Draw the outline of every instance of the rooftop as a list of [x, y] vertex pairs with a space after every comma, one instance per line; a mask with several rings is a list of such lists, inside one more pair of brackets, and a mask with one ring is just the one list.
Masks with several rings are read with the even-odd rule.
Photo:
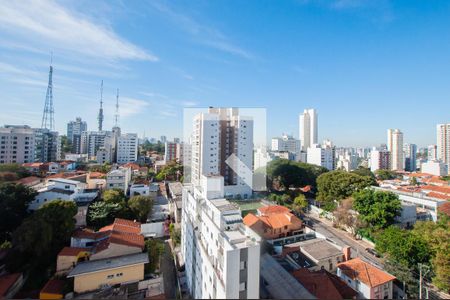
[[57, 294], [62, 294], [65, 284], [66, 283], [62, 280], [54, 279], [50, 279], [45, 285], [40, 292], [40, 293]]
[[393, 280], [397, 278], [396, 277], [379, 269], [371, 264], [364, 261], [359, 258], [355, 258], [338, 264], [338, 268], [348, 277], [354, 280], [356, 279], [371, 287], [375, 287]]
[[22, 275], [21, 273], [14, 273], [12, 274], [4, 275], [0, 276], [0, 296], [2, 299], [4, 295], [6, 295], [9, 290], [19, 279]]
[[302, 252], [317, 260], [320, 260], [339, 255], [343, 255], [342, 251], [332, 244], [324, 239], [320, 239], [316, 238], [312, 239], [291, 244], [290, 244], [285, 247], [292, 247], [299, 246]]
[[148, 263], [148, 253], [140, 253], [112, 258], [82, 262], [76, 265], [74, 269], [69, 273], [67, 277], [70, 278], [89, 273], [98, 272], [105, 270], [135, 265]]
[[239, 206], [225, 199], [214, 199], [210, 201], [219, 211], [223, 212], [230, 211], [239, 210]]
[[73, 247], [65, 247], [59, 252], [58, 256], [78, 256], [79, 253], [88, 251], [89, 250], [85, 248]]
[[292, 272], [292, 274], [308, 291], [319, 299], [355, 299], [358, 294], [356, 291], [351, 288], [342, 280], [337, 276], [326, 271], [327, 270], [314, 271], [310, 271], [304, 268]]

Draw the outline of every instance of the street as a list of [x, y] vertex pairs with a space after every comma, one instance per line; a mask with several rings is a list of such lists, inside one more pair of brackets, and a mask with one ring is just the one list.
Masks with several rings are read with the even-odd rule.
[[323, 218], [319, 218], [316, 214], [309, 213], [305, 215], [310, 218], [313, 222], [313, 226], [314, 230], [323, 235], [328, 239], [332, 241], [336, 244], [340, 246], [350, 246], [352, 253], [352, 257], [356, 257], [358, 256], [363, 257], [375, 265], [381, 268], [383, 267], [382, 260], [369, 253], [364, 249], [373, 247], [370, 244], [364, 241], [360, 240], [355, 240], [350, 233], [337, 229], [332, 226], [331, 221], [327, 220]]

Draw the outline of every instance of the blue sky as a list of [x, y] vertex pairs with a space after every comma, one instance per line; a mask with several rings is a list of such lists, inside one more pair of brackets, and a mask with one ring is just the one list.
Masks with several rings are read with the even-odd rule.
[[405, 134], [404, 140], [423, 146], [436, 142], [436, 123], [450, 122], [450, 1], [380, 0], [214, 1], [48, 1], [6, 1], [1, 1], [0, 20], [0, 85], [1, 95], [0, 124], [28, 124], [39, 128], [45, 97], [50, 54], [53, 50], [55, 118], [58, 130], [65, 133], [66, 122], [80, 116], [88, 122], [89, 129], [96, 130], [100, 80], [104, 79], [105, 127], [112, 127], [116, 87], [120, 89], [120, 124], [124, 131], [153, 136], [182, 136], [183, 107], [231, 106], [267, 108], [267, 132], [269, 137], [286, 132], [298, 136], [298, 114], [306, 108], [316, 108], [319, 113], [319, 139], [329, 138], [339, 146], [368, 146], [386, 142], [386, 128], [400, 128]]

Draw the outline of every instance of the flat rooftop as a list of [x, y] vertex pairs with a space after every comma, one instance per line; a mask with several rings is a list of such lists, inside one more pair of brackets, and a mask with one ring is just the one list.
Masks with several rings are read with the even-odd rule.
[[225, 199], [214, 199], [209, 201], [222, 212], [230, 211], [239, 210], [239, 206]]
[[316, 260], [320, 260], [339, 255], [343, 254], [341, 250], [336, 246], [324, 239], [317, 238], [286, 245], [286, 247], [299, 247], [300, 250]]

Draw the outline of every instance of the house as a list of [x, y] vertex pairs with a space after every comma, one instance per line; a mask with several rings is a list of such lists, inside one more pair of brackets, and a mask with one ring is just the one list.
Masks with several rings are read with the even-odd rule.
[[78, 204], [89, 203], [93, 200], [98, 196], [98, 190], [94, 189], [86, 189], [85, 184], [78, 181], [67, 179], [56, 178], [52, 178], [47, 180], [47, 184], [42, 188], [38, 190], [38, 194], [33, 201], [29, 204], [28, 208], [31, 210], [35, 210], [39, 208], [44, 204], [58, 199], [69, 201], [74, 201]]
[[358, 294], [358, 293], [350, 287], [341, 279], [336, 275], [332, 274], [325, 270], [311, 271], [305, 268], [301, 268], [292, 272], [292, 276], [298, 280], [308, 291], [318, 299], [322, 300], [333, 299], [339, 300], [348, 299], [356, 299]]
[[105, 173], [97, 172], [89, 172], [87, 173], [86, 182], [88, 188], [95, 189], [101, 189], [101, 190], [105, 189], [106, 185], [106, 175]]
[[124, 194], [127, 194], [129, 184], [131, 180], [131, 168], [119, 167], [107, 173], [106, 180], [106, 189], [119, 189], [124, 191]]
[[45, 162], [47, 163], [43, 163], [40, 167], [40, 170], [44, 172], [45, 173], [55, 174], [59, 172], [60, 168], [60, 166], [58, 163], [54, 162]]
[[12, 273], [14, 274], [1, 275], [0, 278], [0, 299], [12, 299], [21, 288], [24, 282], [23, 275], [22, 273]]
[[61, 170], [68, 171], [72, 171], [76, 170], [77, 164], [77, 162], [76, 161], [67, 160], [59, 162], [60, 168]]
[[25, 163], [21, 165], [28, 171], [33, 174], [40, 174], [41, 172], [41, 166], [44, 164], [39, 162], [36, 162], [32, 163]]
[[274, 240], [282, 238], [294, 236], [299, 234], [303, 234], [303, 225], [300, 219], [290, 212], [290, 210], [283, 206], [275, 205], [273, 206], [267, 206], [259, 208], [256, 215], [249, 213], [243, 219], [244, 224], [249, 227], [259, 235], [270, 243], [270, 240]]
[[59, 253], [57, 257], [57, 263], [56, 272], [59, 274], [63, 274], [69, 271], [79, 262], [87, 260], [89, 257], [90, 253], [89, 249], [85, 248], [75, 247], [64, 247]]
[[46, 284], [41, 290], [39, 295], [39, 299], [63, 299], [64, 297], [64, 293], [65, 283], [63, 280], [55, 279], [50, 279]]
[[144, 266], [148, 261], [148, 253], [138, 253], [112, 258], [106, 258], [98, 260], [92, 260], [80, 263], [68, 274], [67, 278], [74, 278], [74, 293], [83, 293], [97, 290], [103, 287], [112, 286], [118, 284], [130, 283], [142, 281], [144, 278]]
[[141, 223], [122, 219], [116, 218], [113, 224], [106, 226], [95, 232], [84, 229], [79, 230], [72, 235], [71, 242], [71, 247], [88, 248], [90, 253], [89, 260], [95, 260], [142, 252], [144, 248], [144, 238], [141, 234]]
[[160, 172], [166, 165], [166, 162], [163, 160], [158, 160], [154, 162], [154, 171], [156, 174]]
[[393, 281], [397, 278], [385, 272], [369, 263], [364, 261], [360, 258], [355, 258], [338, 264], [337, 271], [338, 276], [359, 293], [359, 298], [372, 299], [393, 299]]
[[317, 271], [323, 269], [333, 273], [336, 269], [338, 264], [345, 260], [350, 255], [345, 253], [350, 248], [346, 247], [342, 249], [338, 246], [327, 241], [328, 240], [318, 238], [308, 240], [286, 245], [282, 252], [286, 255], [286, 259], [295, 269], [306, 268], [312, 271]]
[[143, 184], [132, 184], [130, 188], [130, 197], [137, 195], [148, 196], [150, 195], [150, 189], [149, 185]]

